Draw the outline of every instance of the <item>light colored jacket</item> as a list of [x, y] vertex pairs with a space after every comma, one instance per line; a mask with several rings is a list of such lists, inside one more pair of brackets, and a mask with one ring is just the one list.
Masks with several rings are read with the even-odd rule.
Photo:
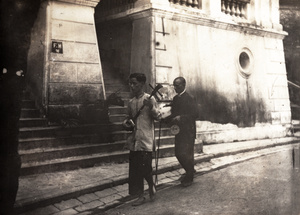
[[[158, 119], [159, 113], [157, 103], [156, 101], [152, 96], [151, 101], [152, 99], [153, 108], [150, 110], [148, 106], [145, 106], [138, 117], [135, 123], [136, 124], [131, 138], [129, 138], [128, 145], [129, 150], [134, 151], [153, 151], [155, 142], [154, 137], [154, 119]], [[131, 119], [135, 115], [140, 109], [143, 105], [143, 100], [149, 98], [150, 94], [144, 93], [138, 98], [134, 97], [129, 101], [128, 108], [128, 114]]]

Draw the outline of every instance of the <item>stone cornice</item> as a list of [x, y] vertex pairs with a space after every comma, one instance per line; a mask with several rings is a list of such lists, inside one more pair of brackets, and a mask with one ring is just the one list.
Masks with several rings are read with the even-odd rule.
[[223, 18], [216, 19], [212, 18], [198, 10], [194, 10], [189, 13], [184, 13], [172, 11], [167, 11], [163, 9], [159, 8], [155, 8], [151, 8], [145, 9], [139, 11], [132, 9], [129, 14], [128, 11], [114, 15], [104, 17], [100, 20], [96, 20], [96, 22], [115, 21], [117, 20], [122, 22], [123, 21], [131, 19], [132, 20], [148, 17], [158, 16], [159, 17], [163, 17], [172, 20], [180, 21], [210, 27], [238, 32], [251, 35], [255, 35], [265, 37], [269, 37], [281, 39], [288, 35], [287, 32], [274, 29], [268, 29], [261, 26], [254, 25], [250, 23], [243, 22], [239, 23], [236, 23], [231, 20], [221, 19]]
[[101, 0], [51, 0], [53, 1], [64, 2], [78, 5], [87, 6], [95, 8]]
[[215, 19], [212, 18], [204, 15], [200, 16], [185, 14], [172, 14], [170, 12], [167, 16], [164, 12], [160, 11], [154, 9], [153, 12], [155, 14], [160, 14], [161, 17], [169, 18], [173, 20], [181, 21], [194, 24], [220, 29], [234, 31], [245, 34], [261, 36], [262, 37], [269, 37], [281, 39], [288, 35], [287, 32], [282, 31], [278, 31], [274, 29], [270, 29], [264, 28], [263, 27], [244, 22], [236, 23], [231, 20]]

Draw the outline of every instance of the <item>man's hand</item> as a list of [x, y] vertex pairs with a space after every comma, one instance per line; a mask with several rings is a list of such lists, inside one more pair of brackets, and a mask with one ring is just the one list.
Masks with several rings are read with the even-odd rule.
[[173, 118], [172, 121], [176, 123], [176, 122], [180, 122], [181, 119], [180, 116], [177, 116]]
[[127, 130], [132, 130], [133, 129], [135, 125], [133, 121], [130, 119], [125, 119], [122, 124], [126, 131]]
[[151, 99], [147, 98], [148, 99], [144, 99], [143, 104], [146, 106], [148, 106], [150, 110], [153, 108], [153, 101]]

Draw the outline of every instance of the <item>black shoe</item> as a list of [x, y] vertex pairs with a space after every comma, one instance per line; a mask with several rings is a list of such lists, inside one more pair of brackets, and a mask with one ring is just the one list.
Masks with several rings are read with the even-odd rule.
[[182, 186], [186, 187], [191, 185], [193, 181], [193, 174], [189, 174], [191, 175], [186, 175], [182, 181], [181, 182]]
[[154, 184], [151, 189], [149, 187], [149, 191], [150, 201], [155, 201], [156, 197], [156, 188]]
[[[186, 173], [185, 173], [181, 175], [178, 180], [181, 182], [183, 182], [184, 178], [185, 180]], [[194, 168], [193, 174], [197, 173], [196, 172], [196, 170]]]
[[135, 201], [132, 203], [132, 206], [138, 206], [144, 204], [146, 201], [145, 197], [141, 196], [143, 197], [140, 197]]
[[192, 181], [184, 181], [181, 183], [183, 187], [187, 187], [192, 185]]
[[178, 180], [181, 182], [184, 180], [186, 174], [182, 174], [179, 178]]

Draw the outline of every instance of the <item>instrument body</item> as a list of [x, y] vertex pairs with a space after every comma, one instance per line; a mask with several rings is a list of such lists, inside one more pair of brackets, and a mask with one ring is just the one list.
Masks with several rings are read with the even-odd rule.
[[170, 118], [172, 114], [172, 104], [170, 103], [168, 104], [161, 104], [159, 108], [159, 110], [161, 114], [161, 119], [167, 123], [170, 127], [170, 130], [171, 134], [176, 135], [180, 132], [180, 128], [178, 124], [172, 122], [172, 119]]
[[180, 128], [177, 124], [173, 124], [170, 128], [171, 133], [174, 135], [176, 135], [180, 132]]

